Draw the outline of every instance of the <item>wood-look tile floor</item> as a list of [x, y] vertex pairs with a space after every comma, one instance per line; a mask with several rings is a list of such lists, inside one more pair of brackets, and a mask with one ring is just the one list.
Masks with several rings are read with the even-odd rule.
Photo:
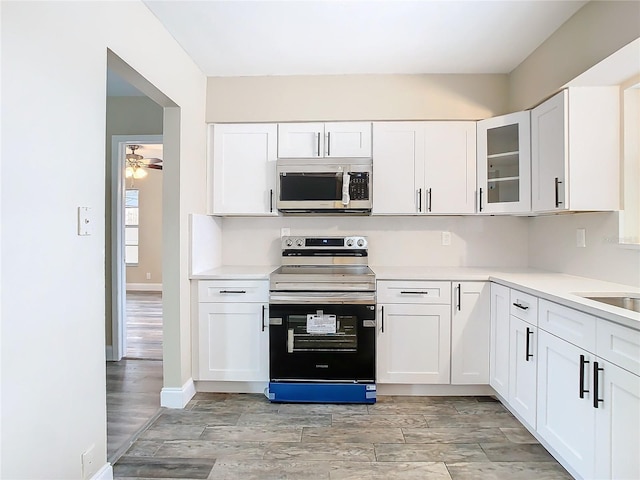
[[273, 479], [344, 479], [515, 480], [558, 480], [572, 478], [500, 403], [489, 397], [380, 397], [375, 405], [299, 404], [273, 404], [262, 395], [198, 393], [183, 411], [162, 409], [161, 414], [140, 436], [114, 466], [115, 479], [143, 478], [268, 480]]
[[107, 451], [108, 459], [111, 463], [129, 447], [135, 435], [149, 423], [159, 412], [163, 373], [162, 358], [162, 294], [158, 292], [127, 292], [126, 310], [127, 318], [127, 349], [125, 359], [119, 362], [107, 362]]
[[128, 291], [126, 295], [126, 305], [127, 325], [126, 358], [133, 359], [162, 360], [163, 356], [162, 346], [163, 326], [162, 292]]

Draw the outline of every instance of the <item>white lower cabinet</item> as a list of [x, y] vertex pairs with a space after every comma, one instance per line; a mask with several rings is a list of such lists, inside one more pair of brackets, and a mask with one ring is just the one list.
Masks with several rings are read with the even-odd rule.
[[514, 316], [510, 316], [510, 332], [509, 389], [508, 401], [511, 406], [530, 427], [535, 428], [536, 424], [537, 364], [538, 353], [537, 348], [537, 327], [530, 324]]
[[598, 397], [603, 402], [598, 402], [598, 407], [596, 411], [596, 444], [595, 448], [596, 472], [595, 478], [602, 479], [614, 479], [635, 480], [640, 478], [640, 377], [624, 369], [598, 358], [598, 369], [599, 387], [597, 391]]
[[[268, 349], [269, 340], [268, 321], [268, 284], [266, 280], [244, 282], [233, 281], [201, 281], [199, 286], [200, 296], [198, 306], [197, 347], [195, 372], [196, 380], [227, 381], [268, 381], [269, 354]], [[213, 292], [217, 295], [204, 296], [204, 292]], [[266, 292], [263, 299], [257, 292]], [[208, 301], [207, 298], [214, 298], [216, 301]]]
[[541, 329], [538, 333], [538, 387], [537, 410], [537, 432], [571, 467], [581, 477], [587, 479], [594, 478], [595, 430], [596, 411], [593, 407], [591, 370], [595, 357], [584, 350]]
[[490, 321], [489, 311], [490, 297], [490, 284], [486, 282], [455, 282], [453, 285], [452, 296], [451, 343], [451, 384], [489, 384], [489, 343]]
[[510, 289], [504, 286], [492, 283], [491, 288], [490, 313], [490, 385], [503, 399], [507, 399], [509, 394], [509, 361], [510, 355], [509, 351], [510, 293]]
[[451, 297], [450, 282], [415, 282], [381, 281], [378, 285], [378, 305], [377, 368], [376, 379], [378, 383], [409, 384], [446, 384], [450, 382]]

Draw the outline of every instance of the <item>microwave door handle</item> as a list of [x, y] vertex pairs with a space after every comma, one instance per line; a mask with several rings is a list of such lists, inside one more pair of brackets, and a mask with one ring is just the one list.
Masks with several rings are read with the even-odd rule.
[[349, 189], [350, 181], [350, 174], [344, 171], [343, 175], [342, 198], [342, 203], [345, 207], [349, 205], [350, 201]]

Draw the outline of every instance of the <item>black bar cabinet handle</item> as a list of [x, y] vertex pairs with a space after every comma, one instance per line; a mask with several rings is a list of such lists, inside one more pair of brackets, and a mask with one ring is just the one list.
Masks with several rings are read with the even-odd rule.
[[266, 308], [265, 305], [262, 305], [262, 326], [261, 324], [262, 332], [266, 331], [265, 330], [265, 312]]
[[599, 372], [604, 370], [603, 368], [599, 368], [599, 364], [596, 360], [594, 363], [593, 373], [594, 377], [593, 384], [594, 391], [593, 398], [593, 408], [599, 408], [598, 404], [604, 402], [604, 399], [600, 399], [598, 395], [599, 395]]
[[384, 306], [381, 306], [381, 333], [384, 333]]
[[460, 311], [461, 309], [461, 284], [458, 284], [457, 289], [457, 310]]
[[530, 358], [533, 358], [533, 354], [529, 354], [530, 346], [530, 338], [533, 333], [533, 329], [532, 331], [528, 326], [526, 329], [526, 345], [525, 352], [526, 350], [525, 360], [528, 362]]
[[432, 211], [432, 190], [430, 187], [427, 191], [427, 197], [428, 205], [427, 209], [429, 213], [430, 212]]
[[328, 132], [327, 135], [327, 156], [330, 156], [330, 146], [331, 142], [330, 137], [330, 132]]
[[560, 181], [558, 177], [555, 177], [555, 206], [556, 208], [563, 204], [559, 199], [559, 184], [563, 183]]
[[481, 213], [483, 209], [482, 204], [483, 189], [481, 187], [479, 190], [479, 210]]
[[270, 189], [270, 213], [273, 212], [273, 189]]
[[418, 211], [421, 212], [422, 212], [422, 188], [418, 189]]
[[407, 294], [424, 295], [428, 295], [429, 292], [427, 291], [402, 291], [399, 293], [403, 294]]
[[219, 293], [224, 294], [245, 294], [246, 292], [246, 290], [220, 290]]
[[529, 306], [526, 306], [516, 302], [517, 303], [513, 303], [514, 306], [520, 309], [524, 310], [528, 310], [529, 308]]
[[584, 373], [585, 368], [584, 368], [586, 364], [591, 363], [587, 360], [586, 360], [584, 355], [580, 355], [580, 365], [579, 388], [579, 396], [581, 399], [584, 398], [584, 394], [589, 392], [589, 390], [585, 389], [584, 386], [584, 379], [585, 371]]
[[322, 133], [318, 132], [317, 137], [317, 156], [320, 157], [321, 141], [321, 134]]

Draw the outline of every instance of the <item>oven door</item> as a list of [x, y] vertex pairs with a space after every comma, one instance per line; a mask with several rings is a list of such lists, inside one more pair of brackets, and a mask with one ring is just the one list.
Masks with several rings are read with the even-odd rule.
[[318, 381], [375, 382], [375, 304], [272, 304], [269, 311], [270, 353], [270, 381]]

